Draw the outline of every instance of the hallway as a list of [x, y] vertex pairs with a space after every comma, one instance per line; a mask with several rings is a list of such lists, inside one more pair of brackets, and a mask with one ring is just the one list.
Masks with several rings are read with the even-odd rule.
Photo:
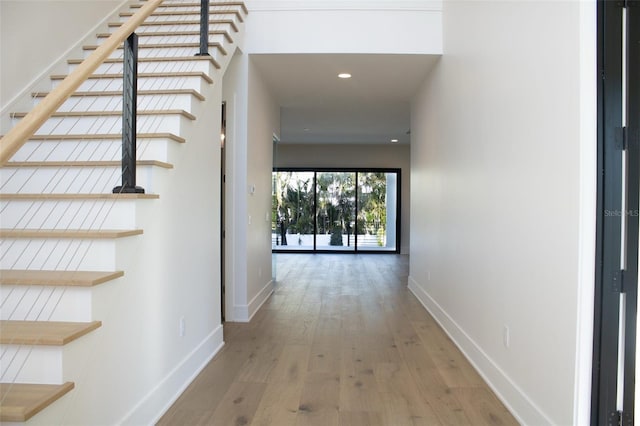
[[517, 423], [492, 392], [407, 288], [409, 256], [393, 255], [276, 254], [278, 282], [275, 291], [249, 324], [225, 323], [225, 346], [187, 389], [160, 421], [158, 425], [349, 425], [508, 425]]

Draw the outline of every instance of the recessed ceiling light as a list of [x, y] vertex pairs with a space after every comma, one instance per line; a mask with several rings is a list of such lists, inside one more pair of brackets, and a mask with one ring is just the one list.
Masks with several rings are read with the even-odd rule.
[[304, 128], [303, 131], [306, 132], [310, 131], [310, 129], [308, 128]]
[[400, 141], [397, 139], [391, 139], [390, 142], [392, 143], [396, 143]]
[[352, 75], [348, 73], [341, 73], [337, 75], [339, 76], [338, 77], [342, 79], [348, 79], [352, 77]]

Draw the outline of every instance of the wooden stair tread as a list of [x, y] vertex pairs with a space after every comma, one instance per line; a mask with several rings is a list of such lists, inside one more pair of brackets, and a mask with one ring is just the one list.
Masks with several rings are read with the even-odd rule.
[[[103, 116], [121, 116], [123, 111], [71, 111], [69, 112], [57, 112], [50, 115], [50, 117], [80, 117]], [[197, 118], [192, 114], [183, 110], [137, 110], [137, 116], [150, 115], [162, 115], [179, 114], [191, 120], [195, 120]], [[12, 114], [12, 117], [17, 118], [22, 118], [28, 114], [25, 112], [19, 112]]]
[[[175, 48], [196, 48], [200, 47], [199, 42], [183, 42], [181, 43], [169, 43], [147, 44], [139, 44], [138, 47], [140, 49], [154, 49]], [[226, 50], [219, 42], [209, 42], [208, 45], [210, 47], [217, 48], [224, 55], [228, 54]], [[100, 45], [85, 45], [82, 50], [93, 50], [97, 49]], [[123, 49], [122, 46], [117, 49]]]
[[[26, 161], [24, 162], [7, 162], [3, 167], [80, 167], [120, 167], [123, 163], [120, 161]], [[139, 166], [155, 166], [168, 169], [173, 169], [173, 164], [155, 160], [139, 160], [135, 162]]]
[[123, 200], [146, 199], [159, 199], [159, 194], [149, 194], [123, 193], [119, 194], [107, 193], [16, 193], [18, 194], [13, 193], [9, 194], [0, 194], [0, 200], [95, 200], [99, 199], [110, 200]]
[[[182, 16], [189, 15], [200, 16], [200, 10], [188, 10], [184, 11], [156, 11], [152, 12], [150, 16]], [[209, 16], [224, 15], [235, 15], [240, 22], [243, 22], [244, 20], [243, 14], [236, 10], [225, 10], [209, 9]], [[121, 17], [128, 17], [133, 16], [135, 12], [122, 12], [118, 15]], [[145, 21], [148, 22], [154, 22], [152, 21]]]
[[[167, 20], [165, 21], [146, 21], [140, 24], [140, 26], [167, 25], [200, 25], [200, 20]], [[234, 20], [228, 19], [210, 19], [209, 23], [210, 25], [223, 24], [230, 25], [235, 32], [239, 31], [238, 27]], [[111, 22], [107, 24], [110, 27], [117, 27], [122, 26], [123, 22]]]
[[84, 322], [33, 321], [25, 321], [3, 320], [0, 323], [0, 343], [4, 344], [27, 345], [62, 346], [71, 342], [102, 326], [100, 321]]
[[125, 272], [121, 271], [104, 272], [106, 271], [62, 271], [40, 270], [0, 270], [0, 285], [31, 285], [54, 286], [90, 287], [110, 281], [123, 276]]
[[69, 382], [60, 385], [42, 384], [0, 383], [0, 421], [5, 422], [22, 422], [26, 421], [70, 391], [74, 388], [74, 383]]
[[[92, 140], [113, 139], [115, 140], [122, 139], [122, 134], [61, 134], [59, 135], [54, 134], [50, 135], [34, 135], [29, 138], [29, 140], [36, 141], [46, 141], [69, 140]], [[171, 133], [137, 133], [137, 139], [169, 139], [179, 143], [186, 143], [185, 139]]]
[[[173, 7], [200, 7], [201, 3], [194, 2], [190, 3], [177, 3], [165, 2], [158, 6], [158, 8]], [[216, 2], [211, 4], [211, 6], [236, 6], [241, 8], [246, 15], [249, 12], [246, 6], [243, 2]], [[130, 8], [141, 8], [145, 3], [139, 3], [130, 5]]]
[[[137, 32], [139, 37], [156, 37], [179, 36], [195, 36], [200, 37], [200, 31], [176, 31], [172, 32], [168, 31], [152, 31], [150, 32]], [[220, 35], [224, 36], [229, 43], [233, 43], [233, 39], [227, 31], [221, 30], [209, 30], [209, 35]], [[96, 38], [106, 38], [110, 37], [113, 33], [99, 33]]]
[[[140, 78], [155, 77], [159, 78], [172, 77], [200, 77], [209, 83], [213, 83], [213, 80], [210, 76], [203, 72], [160, 72], [158, 73], [139, 73], [138, 76]], [[118, 78], [122, 78], [124, 76], [121, 74], [93, 74], [88, 77], [88, 79]], [[68, 75], [50, 75], [51, 80], [61, 80], [65, 79]]]
[[[183, 94], [187, 95], [191, 95], [202, 101], [205, 100], [204, 96], [195, 90], [191, 89], [160, 89], [156, 90], [138, 90], [137, 95], [173, 95], [175, 94], [179, 95]], [[105, 96], [118, 96], [122, 97], [122, 91], [103, 91], [99, 92], [80, 91], [72, 93], [71, 97]], [[50, 92], [35, 92], [31, 94], [33, 98], [41, 98], [47, 96]]]
[[93, 239], [110, 239], [128, 237], [142, 234], [143, 230], [139, 229], [135, 230], [93, 230], [89, 229], [85, 230], [43, 229], [0, 229], [0, 238], [38, 238]]

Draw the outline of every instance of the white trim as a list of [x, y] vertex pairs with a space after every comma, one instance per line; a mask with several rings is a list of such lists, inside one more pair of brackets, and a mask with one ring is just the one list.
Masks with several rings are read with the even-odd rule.
[[349, 10], [372, 11], [376, 10], [391, 11], [442, 11], [442, 1], [436, 0], [397, 0], [393, 1], [349, 0], [307, 0], [303, 2], [296, 0], [249, 0], [244, 1], [251, 12], [260, 11], [298, 11], [321, 10]]
[[249, 322], [274, 291], [274, 285], [273, 280], [270, 280], [247, 305], [234, 305], [234, 322]]
[[520, 424], [530, 425], [554, 424], [544, 413], [481, 348], [418, 283], [413, 277], [408, 276], [408, 288], [434, 318], [469, 361]]
[[132, 425], [155, 424], [166, 412], [184, 391], [220, 350], [224, 346], [222, 325], [218, 325], [203, 341], [180, 362], [121, 419], [117, 424], [122, 425], [128, 424]]
[[30, 93], [44, 80], [49, 79], [49, 76], [54, 73], [56, 68], [66, 65], [67, 59], [73, 56], [72, 53], [76, 50], [80, 49], [89, 39], [95, 39], [96, 35], [102, 27], [112, 20], [116, 14], [123, 10], [126, 6], [130, 4], [132, 0], [122, 0], [122, 2], [110, 12], [98, 23], [88, 31], [72, 46], [60, 55], [57, 59], [53, 60], [50, 66], [46, 68], [26, 85], [19, 93], [15, 95], [5, 104], [0, 106], [0, 117], [13, 111], [14, 105], [22, 100], [25, 96], [30, 98]]
[[594, 308], [596, 232], [597, 175], [597, 8], [595, 3], [580, 2], [580, 72], [579, 76], [580, 90], [580, 138], [579, 161], [580, 166], [579, 211], [578, 224], [579, 228], [578, 255], [578, 270], [576, 334], [576, 348], [573, 424], [590, 424]]

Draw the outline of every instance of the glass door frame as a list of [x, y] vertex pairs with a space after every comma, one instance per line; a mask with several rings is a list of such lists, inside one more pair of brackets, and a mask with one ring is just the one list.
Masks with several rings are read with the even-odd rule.
[[[401, 172], [401, 168], [365, 168], [361, 167], [343, 168], [311, 167], [273, 167], [273, 173], [282, 172], [301, 172], [314, 173], [314, 203], [313, 207], [314, 225], [313, 249], [284, 249], [272, 248], [272, 253], [324, 253], [347, 254], [399, 254], [401, 249], [401, 211], [402, 213], [401, 204], [402, 200], [401, 193], [402, 185]], [[317, 220], [318, 200], [317, 173], [355, 173], [355, 207], [354, 250], [317, 249]], [[358, 213], [359, 173], [392, 173], [396, 175], [396, 210], [395, 233], [395, 248], [390, 250], [375, 250], [358, 248], [358, 227], [357, 223]]]

